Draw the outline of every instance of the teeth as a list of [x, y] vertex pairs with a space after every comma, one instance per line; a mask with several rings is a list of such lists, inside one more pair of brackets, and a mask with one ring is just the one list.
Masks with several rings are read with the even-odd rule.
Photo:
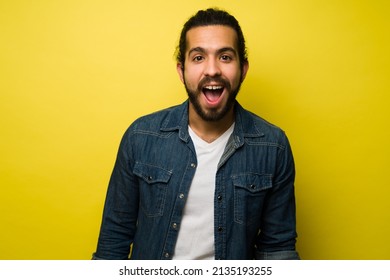
[[218, 90], [224, 88], [221, 86], [206, 86], [205, 88], [209, 90]]

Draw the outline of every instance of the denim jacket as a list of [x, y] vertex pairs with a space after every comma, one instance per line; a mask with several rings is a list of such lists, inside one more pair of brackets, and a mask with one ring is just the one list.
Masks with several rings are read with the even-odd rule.
[[[188, 100], [182, 104], [138, 119], [129, 127], [122, 139], [107, 193], [97, 250], [92, 259], [148, 259], [171, 259], [173, 255], [182, 217], [183, 210], [189, 190], [197, 165], [196, 153], [188, 131]], [[293, 157], [288, 140], [283, 131], [244, 109], [236, 102], [235, 107], [235, 127], [218, 165], [214, 198], [214, 221], [215, 259], [299, 259], [295, 250], [296, 236], [294, 185], [295, 171]]]

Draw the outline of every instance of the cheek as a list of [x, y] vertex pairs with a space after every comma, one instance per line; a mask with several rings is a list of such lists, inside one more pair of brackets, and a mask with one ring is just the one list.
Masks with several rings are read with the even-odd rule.
[[231, 85], [233, 88], [237, 86], [239, 83], [240, 85], [241, 80], [241, 76], [242, 75], [239, 74], [235, 75], [227, 76], [228, 80], [230, 81]]
[[188, 69], [184, 71], [184, 78], [185, 82], [188, 86], [197, 87], [201, 77], [197, 72], [192, 70], [193, 69], [188, 70]]

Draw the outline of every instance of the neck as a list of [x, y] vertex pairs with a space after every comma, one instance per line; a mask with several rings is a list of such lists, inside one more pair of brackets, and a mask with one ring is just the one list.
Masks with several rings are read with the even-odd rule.
[[230, 128], [234, 121], [234, 105], [231, 109], [221, 120], [215, 121], [207, 121], [201, 118], [196, 112], [190, 102], [189, 109], [189, 125], [191, 128], [200, 138], [209, 143], [213, 142], [215, 140]]

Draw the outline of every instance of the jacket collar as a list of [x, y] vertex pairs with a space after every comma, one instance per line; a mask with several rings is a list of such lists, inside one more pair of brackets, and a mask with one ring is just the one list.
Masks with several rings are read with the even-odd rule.
[[[244, 143], [244, 138], [263, 137], [264, 135], [255, 124], [253, 114], [245, 109], [236, 101], [235, 108], [235, 127], [232, 136], [235, 143], [235, 148], [241, 147]], [[188, 142], [190, 138], [188, 130], [188, 108], [189, 100], [187, 100], [180, 105], [173, 107], [170, 111], [167, 117], [161, 126], [161, 130], [166, 132], [178, 130], [179, 132], [179, 138], [185, 142]]]

